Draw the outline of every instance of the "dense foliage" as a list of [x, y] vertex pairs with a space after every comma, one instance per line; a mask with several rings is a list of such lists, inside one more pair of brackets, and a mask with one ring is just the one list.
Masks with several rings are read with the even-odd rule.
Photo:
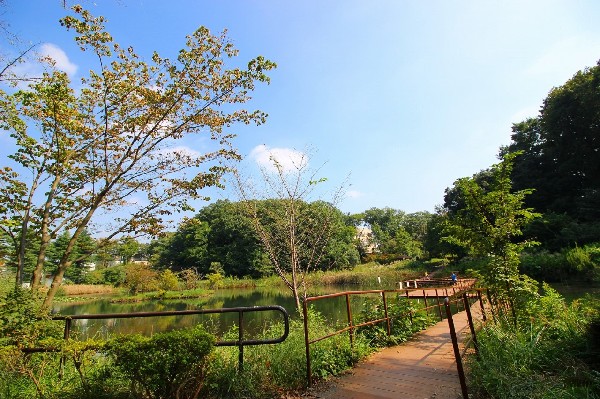
[[[74, 87], [67, 74], [47, 64], [44, 74], [24, 88], [0, 90], [0, 126], [9, 133], [16, 150], [0, 168], [0, 227], [9, 241], [17, 266], [17, 284], [24, 282], [25, 252], [31, 234], [39, 241], [32, 281], [33, 290], [41, 287], [48, 247], [52, 239], [69, 230], [69, 238], [58, 263], [45, 305], [50, 306], [66, 272], [79, 258], [73, 259], [75, 244], [83, 232], [92, 226], [107, 239], [127, 235], [157, 235], [165, 229], [173, 212], [190, 209], [190, 200], [202, 198], [202, 188], [218, 185], [226, 169], [220, 162], [240, 159], [232, 144], [233, 135], [225, 130], [237, 123], [265, 123], [266, 114], [259, 111], [250, 112], [239, 107], [249, 100], [256, 83], [270, 81], [266, 73], [276, 65], [260, 56], [252, 60], [243, 68], [227, 68], [228, 60], [239, 54], [225, 34], [215, 35], [202, 26], [186, 38], [185, 46], [174, 59], [163, 58], [157, 52], [145, 57], [137, 54], [131, 46], [120, 46], [105, 28], [105, 18], [94, 16], [80, 6], [74, 6], [71, 14], [61, 20], [61, 25], [75, 33], [74, 39], [79, 48], [97, 60], [97, 70], [92, 70]], [[204, 135], [212, 141], [204, 154], [175, 148], [177, 141], [193, 134]], [[99, 247], [106, 241], [98, 240]]]
[[[273, 265], [252, 224], [252, 220], [241, 203], [221, 200], [203, 208], [196, 216], [183, 222], [175, 233], [158, 243], [151, 245], [155, 268], [169, 268], [176, 271], [191, 268], [204, 275], [212, 272], [216, 262], [220, 265], [220, 272], [227, 276], [244, 277], [262, 277], [273, 273]], [[358, 254], [354, 241], [354, 227], [348, 225], [343, 214], [338, 209], [333, 209], [333, 234], [329, 239], [323, 255], [314, 266], [314, 270], [342, 269], [358, 264]], [[275, 230], [278, 222], [274, 217], [283, 207], [283, 201], [265, 200], [257, 203], [263, 217], [262, 222], [265, 229]], [[302, 203], [304, 214], [310, 215], [312, 211], [315, 221], [323, 220], [318, 215], [320, 203]], [[298, 223], [298, 236], [309, 233], [305, 230], [313, 227]]]
[[539, 115], [514, 125], [511, 144], [502, 149], [502, 153], [521, 151], [515, 162], [512, 178], [516, 190], [533, 189], [533, 193], [526, 199], [526, 205], [545, 215], [529, 227], [527, 234], [539, 240], [548, 249], [553, 251], [577, 244], [581, 245], [597, 241], [600, 233], [600, 64], [578, 72], [563, 85], [552, 89], [544, 102]]
[[132, 388], [137, 397], [143, 397], [159, 399], [180, 398], [197, 398], [203, 385], [208, 357], [213, 349], [215, 338], [207, 333], [202, 326], [198, 325], [192, 329], [174, 331], [154, 334], [151, 338], [138, 335], [130, 335], [114, 338], [105, 345], [107, 352], [113, 359], [114, 367], [125, 375], [133, 382]]
[[514, 320], [506, 317], [496, 318], [496, 323], [488, 323], [477, 334], [479, 354], [469, 358], [469, 369], [470, 391], [474, 398], [518, 399], [541, 398], [600, 398], [600, 364], [598, 360], [600, 353], [599, 336], [600, 328], [600, 305], [599, 301], [579, 300], [567, 305], [562, 297], [546, 285], [542, 296], [529, 302], [527, 307], [531, 316], [515, 325]]

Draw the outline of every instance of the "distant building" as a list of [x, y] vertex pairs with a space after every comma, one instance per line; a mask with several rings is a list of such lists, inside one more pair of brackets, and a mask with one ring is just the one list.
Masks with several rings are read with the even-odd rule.
[[359, 226], [357, 229], [356, 237], [359, 241], [361, 246], [366, 254], [369, 254], [377, 252], [377, 245], [374, 243], [372, 231], [369, 227], [363, 226]]

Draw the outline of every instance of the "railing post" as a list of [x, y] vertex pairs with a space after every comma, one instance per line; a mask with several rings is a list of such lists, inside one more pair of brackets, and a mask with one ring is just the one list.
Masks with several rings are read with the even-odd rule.
[[485, 323], [486, 320], [486, 315], [483, 301], [481, 293], [481, 290], [478, 289], [477, 292], [478, 299], [481, 309], [482, 314], [482, 318]]
[[387, 334], [389, 338], [391, 335], [391, 330], [390, 319], [388, 313], [387, 301], [386, 298], [385, 291], [382, 291], [382, 296], [384, 308], [384, 314], [386, 319], [387, 329]]
[[444, 301], [450, 332], [452, 342], [454, 351], [461, 388], [463, 398], [467, 399], [469, 397], [467, 388], [465, 375], [462, 363], [462, 359], [459, 350], [455, 327], [453, 322], [452, 313], [449, 302], [449, 298], [447, 296]]
[[347, 315], [349, 330], [349, 334], [351, 349], [353, 349], [354, 333], [351, 308], [350, 303], [350, 298], [349, 294], [345, 294], [346, 300]]
[[425, 289], [423, 289], [424, 302], [427, 318], [429, 317], [429, 311], [427, 301], [427, 295]]
[[478, 345], [476, 337], [476, 333], [472, 316], [470, 308], [469, 300], [466, 292], [464, 293], [463, 294], [463, 298], [469, 326], [476, 354], [480, 353], [479, 352], [478, 349]]
[[[66, 318], [65, 319], [65, 326], [64, 331], [63, 338], [66, 342], [70, 337], [70, 333], [72, 325], [72, 319], [68, 317]], [[59, 378], [61, 381], [64, 375], [64, 367], [66, 362], [66, 358], [64, 354], [63, 354], [60, 359], [59, 368]]]
[[440, 297], [438, 293], [438, 289], [436, 288], [435, 290], [437, 303], [438, 313], [439, 311], [440, 321], [442, 321], [443, 320], [442, 305], [440, 301]]
[[238, 314], [239, 314], [239, 331], [238, 335], [239, 339], [238, 348], [239, 346], [239, 351], [238, 368], [240, 372], [243, 370], [243, 358], [244, 348], [243, 343], [244, 339], [243, 329], [244, 331], [243, 320], [243, 310], [240, 310]]
[[303, 314], [304, 330], [305, 340], [306, 362], [307, 377], [308, 387], [312, 386], [312, 374], [311, 370], [310, 351], [309, 333], [308, 330], [308, 319], [307, 302], [305, 297], [303, 304]]
[[[412, 310], [410, 310], [409, 313], [409, 317], [411, 325], [413, 324], [413, 317]], [[410, 297], [408, 289], [406, 291], [406, 297], [409, 303], [409, 307], [410, 305]]]

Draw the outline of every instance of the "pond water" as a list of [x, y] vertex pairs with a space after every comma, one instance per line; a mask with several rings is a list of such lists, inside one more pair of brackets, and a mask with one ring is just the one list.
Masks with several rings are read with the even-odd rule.
[[[299, 315], [296, 311], [294, 301], [289, 290], [277, 287], [249, 288], [219, 289], [211, 297], [192, 299], [162, 300], [152, 300], [130, 303], [114, 303], [110, 298], [81, 302], [71, 302], [55, 303], [53, 311], [61, 315], [72, 315], [122, 313], [225, 308], [276, 305], [284, 307], [290, 315], [291, 319], [299, 319]], [[73, 320], [72, 332], [81, 338], [92, 337], [106, 337], [120, 334], [141, 333], [147, 335], [157, 332], [193, 326], [200, 322], [210, 331], [220, 336], [238, 324], [238, 313], [228, 313], [224, 314], [200, 315], [185, 315], [124, 319], [84, 320]], [[253, 338], [269, 325], [284, 320], [279, 311], [244, 313], [244, 334], [249, 338]], [[347, 324], [345, 297], [325, 299], [314, 303], [314, 308], [318, 311], [333, 325]], [[337, 286], [320, 289], [310, 295], [318, 295], [360, 289], [355, 286], [349, 287]], [[355, 316], [362, 310], [365, 296], [352, 297], [352, 311]]]
[[569, 283], [555, 283], [551, 284], [552, 288], [553, 288], [564, 297], [567, 302], [569, 303], [576, 299], [582, 298], [588, 294], [596, 298], [600, 298], [600, 285], [596, 284], [587, 284], [575, 283], [577, 284]]

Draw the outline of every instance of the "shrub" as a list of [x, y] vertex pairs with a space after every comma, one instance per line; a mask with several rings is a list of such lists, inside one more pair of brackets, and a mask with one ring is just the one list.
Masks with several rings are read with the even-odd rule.
[[582, 273], [588, 272], [593, 269], [594, 265], [591, 259], [590, 254], [585, 248], [576, 247], [566, 251], [565, 258], [567, 262], [570, 267], [570, 271], [581, 274]]
[[145, 264], [130, 264], [126, 266], [125, 273], [126, 275], [124, 283], [131, 293], [154, 291], [158, 289], [158, 273], [150, 268], [150, 266]]
[[520, 258], [521, 259], [520, 270], [523, 273], [533, 278], [549, 282], [557, 282], [563, 280], [568, 274], [567, 263], [564, 254], [558, 253], [551, 253], [545, 250], [535, 252], [522, 254]]
[[[422, 305], [418, 304], [400, 295], [396, 295], [396, 298], [388, 298], [387, 302], [388, 308], [388, 315], [391, 319], [390, 326], [390, 336], [388, 336], [386, 322], [382, 322], [377, 324], [367, 326], [360, 328], [360, 334], [365, 337], [372, 347], [382, 347], [390, 345], [396, 345], [407, 340], [416, 332], [420, 331], [432, 324], [433, 320], [422, 308]], [[364, 302], [360, 318], [361, 322], [371, 321], [385, 318], [385, 312], [383, 308], [383, 303], [381, 299], [367, 298]]]
[[208, 357], [212, 350], [215, 342], [215, 337], [207, 332], [199, 325], [192, 329], [174, 331], [155, 334], [151, 337], [146, 337], [138, 334], [119, 337], [110, 340], [106, 345], [109, 355], [113, 358], [115, 366], [120, 370], [131, 380], [134, 391], [139, 397], [162, 398], [197, 398], [203, 383], [205, 367]]
[[469, 358], [470, 392], [477, 398], [596, 398], [600, 397], [600, 377], [597, 371], [592, 370], [584, 361], [590, 354], [590, 339], [586, 335], [593, 329], [590, 315], [597, 314], [588, 310], [594, 307], [584, 306], [582, 302], [575, 301], [568, 307], [562, 297], [549, 287], [545, 286], [543, 295], [530, 303], [531, 316], [527, 321], [523, 320], [516, 326], [510, 317], [498, 318], [496, 324], [487, 323], [477, 335], [479, 354]]
[[185, 289], [194, 289], [198, 287], [198, 282], [200, 278], [197, 272], [193, 269], [184, 269], [178, 273], [180, 278], [182, 279], [185, 285]]
[[159, 278], [159, 289], [167, 291], [174, 291], [179, 289], [179, 281], [176, 275], [169, 268], [160, 273]]
[[15, 345], [23, 347], [35, 346], [41, 339], [60, 336], [60, 324], [51, 321], [49, 312], [43, 309], [41, 305], [42, 301], [41, 297], [31, 290], [20, 288], [14, 288], [0, 298], [0, 346]]
[[209, 282], [209, 288], [213, 289], [217, 289], [221, 287], [223, 283], [224, 278], [222, 274], [220, 273], [212, 273], [208, 274], [207, 278]]
[[112, 266], [102, 270], [103, 281], [108, 284], [111, 284], [116, 287], [121, 285], [125, 283], [126, 276], [125, 267], [122, 265], [118, 265], [116, 266]]

